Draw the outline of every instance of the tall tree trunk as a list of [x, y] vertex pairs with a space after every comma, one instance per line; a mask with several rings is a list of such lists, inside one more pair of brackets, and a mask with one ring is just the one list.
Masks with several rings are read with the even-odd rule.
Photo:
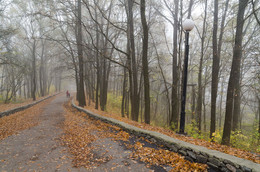
[[112, 62], [108, 62], [108, 66], [105, 62], [105, 66], [107, 66], [105, 71], [107, 72], [102, 76], [104, 76], [103, 81], [104, 79], [103, 88], [103, 92], [102, 103], [101, 110], [105, 110], [106, 108], [107, 101], [108, 87], [108, 82], [110, 73], [111, 63]]
[[110, 62], [106, 62], [108, 61], [104, 58], [103, 57], [103, 61], [101, 65], [102, 70], [101, 71], [102, 75], [100, 76], [102, 76], [100, 84], [100, 107], [103, 112], [106, 108], [107, 101], [108, 85], [108, 81], [110, 72], [110, 68], [111, 64]]
[[203, 94], [203, 110], [204, 108], [203, 115], [203, 124], [205, 134], [206, 132], [206, 128], [207, 130], [206, 123], [206, 109], [207, 111], [206, 106], [206, 100], [205, 102], [206, 96], [206, 92], [207, 80], [208, 66], [206, 66], [204, 79]]
[[96, 10], [95, 8], [95, 20], [97, 21], [96, 23], [95, 21], [96, 41], [96, 51], [95, 55], [96, 65], [96, 84], [95, 91], [96, 89], [95, 96], [95, 109], [98, 109], [99, 105], [99, 97], [100, 81], [100, 69], [99, 52], [99, 40], [100, 42], [99, 35], [100, 37], [99, 31], [98, 20], [97, 8]]
[[219, 130], [221, 130], [222, 122], [222, 109], [223, 99], [224, 85], [224, 79], [222, 79], [221, 87], [220, 98], [219, 113]]
[[[129, 119], [129, 103], [132, 103], [132, 96], [133, 88], [132, 75], [132, 71], [131, 67], [132, 65], [130, 51], [131, 47], [130, 49], [130, 38], [129, 27], [129, 23], [128, 25], [127, 40], [127, 63], [128, 69], [129, 85], [129, 90], [127, 92], [127, 97], [126, 101], [127, 99], [125, 106], [127, 112], [127, 116]], [[133, 119], [132, 115], [131, 114], [131, 119]]]
[[79, 101], [79, 92], [80, 94], [79, 87], [79, 75], [77, 67], [75, 67], [75, 76], [76, 88], [77, 92], [76, 93], [76, 100]]
[[41, 96], [45, 96], [46, 95], [47, 87], [47, 77], [48, 77], [46, 73], [46, 58], [44, 54], [45, 50], [45, 43], [42, 39], [41, 43], [42, 45], [41, 62], [41, 66], [40, 64], [41, 72], [41, 87], [42, 85], [41, 92]]
[[218, 0], [215, 0], [214, 3], [214, 13], [213, 32], [213, 38], [212, 42], [213, 46], [213, 60], [212, 73], [212, 77], [211, 96], [211, 114], [210, 133], [210, 137], [212, 140], [213, 142], [213, 133], [215, 132], [216, 118], [216, 104], [218, 85], [219, 67], [219, 60], [220, 62], [218, 55], [217, 37], [218, 25]]
[[[177, 71], [178, 81], [177, 85], [180, 85], [177, 88], [178, 102], [177, 107], [178, 105], [177, 111], [178, 116], [180, 114], [181, 100], [182, 85], [183, 81], [181, 76], [182, 72], [183, 74], [182, 69], [183, 54], [182, 51], [183, 37], [183, 32], [179, 32], [179, 33], [178, 51], [179, 52], [178, 54]], [[183, 1], [180, 1], [179, 15], [180, 17], [178, 18], [182, 19], [183, 17]], [[188, 18], [192, 17], [191, 16], [191, 11], [193, 3], [193, 0], [190, 0], [190, 2], [188, 12]], [[182, 21], [180, 19], [179, 24], [182, 25]], [[169, 118], [170, 120], [171, 111], [170, 111]], [[169, 109], [171, 110], [171, 106], [170, 104]]]
[[241, 102], [240, 83], [239, 81], [239, 85], [236, 86], [235, 90], [236, 92], [234, 96], [234, 107], [233, 116], [232, 127], [232, 131], [237, 131], [239, 128], [239, 121], [241, 110], [240, 106]]
[[[1, 81], [0, 90], [0, 94], [3, 95], [4, 86], [4, 82], [5, 70], [4, 71], [5, 67], [4, 65], [3, 68], [1, 72]], [[3, 97], [2, 96], [2, 98], [3, 98]]]
[[[98, 51], [97, 49], [95, 57], [96, 59], [96, 72], [97, 70], [96, 75], [96, 93], [95, 97], [96, 97], [95, 105], [95, 109], [98, 109], [99, 103], [99, 95], [100, 79], [100, 70], [99, 55]], [[99, 46], [99, 35], [98, 30], [97, 30], [96, 31], [96, 45], [98, 49]], [[98, 29], [98, 26], [96, 26], [96, 30], [97, 29]]]
[[125, 107], [126, 97], [127, 87], [126, 89], [127, 85], [127, 72], [125, 67], [124, 70], [124, 75], [123, 82], [122, 95], [121, 110], [121, 116], [124, 117], [125, 115]]
[[15, 76], [15, 71], [13, 70], [15, 70], [13, 66], [11, 70], [12, 70], [12, 91], [11, 95], [13, 96], [10, 97], [10, 101], [12, 98], [15, 102], [16, 100], [16, 82], [17, 82], [19, 81], [16, 81]]
[[[104, 92], [106, 73], [106, 62], [104, 58], [102, 59], [100, 59], [100, 74], [101, 72], [100, 79], [100, 91], [99, 89], [100, 95], [99, 97], [100, 101], [100, 108], [103, 112], [104, 110], [103, 102], [104, 100]], [[104, 51], [103, 53], [105, 53]]]
[[[61, 91], [61, 87], [62, 75], [62, 71], [59, 71], [58, 82], [58, 91], [60, 92]], [[83, 84], [84, 84], [84, 83], [83, 82]]]
[[172, 65], [172, 93], [171, 108], [171, 112], [170, 125], [171, 129], [177, 129], [178, 125], [178, 120], [179, 116], [178, 112], [178, 99], [179, 101], [178, 94], [178, 76], [177, 59], [178, 55], [177, 53], [178, 35], [178, 22], [179, 4], [179, 0], [175, 0], [174, 2], [175, 10], [174, 19], [174, 23], [173, 41], [173, 46]]
[[135, 51], [134, 29], [133, 14], [133, 8], [134, 0], [128, 0], [128, 14], [129, 38], [130, 48], [131, 66], [131, 73], [129, 73], [130, 79], [131, 79], [130, 82], [132, 82], [131, 99], [131, 116], [132, 120], [137, 121], [138, 121], [139, 113], [139, 106], [140, 100], [138, 92], [138, 77], [136, 60]]
[[43, 40], [41, 40], [42, 49], [41, 54], [40, 65], [39, 74], [39, 78], [40, 92], [41, 96], [45, 96], [44, 83], [45, 82], [44, 73], [45, 73], [44, 69], [45, 65], [44, 67], [44, 60], [45, 62], [44, 57], [44, 52], [45, 48]]
[[199, 66], [198, 81], [198, 97], [197, 101], [196, 116], [196, 121], [198, 128], [199, 132], [201, 132], [202, 110], [203, 96], [202, 79], [203, 66], [204, 56], [204, 46], [206, 34], [206, 28], [207, 10], [207, 0], [205, 2], [204, 16], [203, 27], [201, 39], [201, 53]]
[[23, 76], [23, 95], [25, 99], [27, 99], [26, 92], [26, 83], [25, 76]]
[[244, 20], [244, 16], [246, 5], [247, 7], [248, 0], [240, 0], [239, 3], [239, 7], [237, 17], [237, 22], [235, 40], [235, 44], [234, 48], [232, 64], [229, 81], [228, 86], [226, 103], [226, 107], [225, 120], [223, 134], [222, 140], [222, 144], [229, 145], [230, 143], [231, 126], [232, 122], [232, 118], [234, 103], [234, 95], [239, 95], [239, 91], [240, 91], [239, 87], [240, 75], [240, 70], [242, 51], [243, 30]]
[[190, 0], [188, 12], [188, 17], [186, 18], [190, 19], [191, 17], [192, 8], [194, 1], [195, 0]]
[[142, 124], [143, 120], [143, 106], [144, 102], [143, 93], [143, 89], [141, 89], [140, 94], [140, 115], [141, 121], [140, 121]]
[[84, 79], [83, 74], [84, 76], [83, 67], [83, 53], [82, 36], [83, 36], [82, 33], [81, 11], [81, 0], [78, 0], [77, 19], [77, 37], [76, 35], [77, 41], [78, 58], [79, 62], [79, 101], [79, 106], [84, 107], [86, 104], [85, 96], [84, 83]]
[[29, 76], [26, 77], [27, 87], [27, 97], [30, 98], [31, 98], [31, 81], [29, 77]]
[[[108, 87], [108, 80], [110, 71], [110, 67], [111, 63], [106, 60], [108, 59], [104, 58], [103, 57], [103, 62], [101, 66], [102, 66], [102, 74], [100, 92], [100, 106], [102, 111], [104, 111], [106, 108], [107, 99]], [[108, 49], [107, 51], [108, 45], [108, 39], [106, 38], [108, 37], [109, 33], [110, 26], [110, 22], [109, 22], [106, 23], [105, 34], [108, 35], [104, 38], [103, 47], [103, 54], [108, 54]], [[111, 16], [113, 1], [111, 1], [109, 6], [108, 13], [109, 13], [107, 18], [108, 20], [109, 21]], [[111, 58], [113, 51], [113, 49], [111, 49], [110, 56]], [[101, 23], [103, 23], [103, 20], [101, 20]], [[104, 28], [100, 29], [103, 30], [103, 29]]]
[[192, 85], [192, 108], [191, 106], [192, 112], [191, 117], [192, 121], [195, 120], [195, 115], [196, 101], [196, 100], [195, 85]]
[[34, 102], [36, 99], [36, 41], [34, 38], [33, 42], [32, 55], [32, 82], [31, 86], [32, 84], [31, 90], [31, 94]]
[[[210, 133], [210, 137], [213, 141], [213, 135], [211, 135], [215, 132], [216, 128], [216, 105], [218, 88], [219, 78], [219, 68], [221, 52], [222, 42], [224, 30], [225, 26], [224, 27], [226, 16], [227, 10], [228, 8], [229, 0], [226, 0], [225, 6], [222, 18], [221, 23], [219, 38], [219, 42], [217, 42], [217, 38], [218, 20], [218, 0], [215, 0], [214, 3], [214, 14], [213, 33], [213, 43], [212, 41], [213, 47], [213, 59], [212, 74], [212, 78], [211, 97], [211, 118]], [[221, 124], [221, 120], [220, 118], [220, 122]]]
[[258, 146], [260, 143], [260, 97], [259, 96], [257, 97], [258, 101]]
[[148, 30], [148, 26], [146, 21], [145, 10], [146, 6], [145, 4], [145, 0], [141, 0], [140, 9], [142, 26], [143, 28], [143, 42], [142, 59], [142, 63], [144, 79], [144, 96], [145, 108], [144, 115], [145, 119], [145, 123], [150, 124], [150, 89], [149, 76], [148, 57], [147, 58], [148, 50]]
[[[240, 108], [241, 103], [241, 86], [240, 88], [243, 78], [243, 74], [244, 62], [245, 58], [243, 58], [241, 62], [243, 64], [240, 67], [241, 71], [240, 69], [240, 77], [241, 75], [239, 82], [240, 83], [236, 86], [235, 90], [237, 90], [236, 94], [234, 96], [234, 106], [232, 126], [232, 131], [236, 132], [238, 131], [240, 127], [239, 128], [239, 124], [240, 118], [242, 122], [241, 107]], [[243, 55], [244, 54], [240, 55], [243, 56]], [[242, 48], [243, 50], [243, 47]]]
[[225, 23], [227, 11], [228, 10], [229, 0], [226, 0], [224, 11], [222, 15], [221, 25], [220, 30], [219, 39], [217, 51], [218, 55], [219, 60], [220, 59], [222, 46], [223, 41], [221, 40], [223, 40], [223, 36], [225, 27]]
[[129, 99], [130, 95], [129, 97], [129, 91], [127, 91], [126, 94], [125, 108], [126, 113], [128, 120], [129, 118]]
[[[212, 76], [211, 95], [211, 114], [210, 133], [210, 137], [213, 141], [212, 137], [213, 138], [212, 134], [216, 131], [216, 106], [218, 89], [219, 77], [219, 67], [221, 51], [223, 34], [224, 34], [224, 30], [225, 26], [224, 25], [225, 23], [228, 6], [229, 0], [226, 0], [225, 6], [222, 18], [221, 23], [219, 38], [219, 42], [217, 42], [217, 38], [218, 18], [218, 0], [215, 0], [214, 3], [214, 14], [213, 33], [213, 42], [212, 40], [213, 48], [213, 57]], [[221, 123], [221, 118], [220, 121]]]

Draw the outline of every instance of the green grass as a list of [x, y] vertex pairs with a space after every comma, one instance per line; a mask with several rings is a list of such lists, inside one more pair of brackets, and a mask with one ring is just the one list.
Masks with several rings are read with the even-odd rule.
[[109, 112], [117, 114], [120, 114], [121, 110], [121, 106], [122, 96], [117, 96], [111, 93], [108, 93], [107, 98], [107, 102], [106, 111]]

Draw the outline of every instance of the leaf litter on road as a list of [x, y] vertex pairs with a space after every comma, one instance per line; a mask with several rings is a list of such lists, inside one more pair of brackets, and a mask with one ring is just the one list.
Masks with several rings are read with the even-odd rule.
[[14, 113], [14, 114], [0, 118], [0, 140], [2, 140], [9, 136], [14, 135], [12, 134], [17, 134], [19, 131], [27, 129], [37, 125], [39, 121], [39, 116], [43, 110], [43, 106], [44, 107], [54, 99], [54, 98], [55, 97], [51, 98], [42, 102], [31, 107], [22, 111]]
[[[159, 147], [164, 147], [159, 145], [158, 149], [145, 147], [139, 142], [132, 144], [129, 140], [130, 136], [127, 132], [116, 126], [114, 126], [92, 118], [82, 112], [79, 112], [74, 109], [68, 104], [64, 105], [66, 110], [64, 125], [62, 127], [65, 133], [61, 138], [63, 145], [68, 147], [69, 152], [72, 154], [73, 158], [72, 162], [75, 167], [81, 167], [92, 168], [110, 160], [113, 158], [105, 153], [102, 156], [96, 157], [92, 150], [98, 149], [98, 147], [94, 147], [91, 143], [101, 138], [111, 138], [115, 141], [119, 141], [124, 142], [125, 146], [132, 152], [130, 158], [136, 161], [141, 161], [146, 163], [148, 168], [153, 165], [160, 166], [169, 166], [175, 171], [207, 171], [207, 165], [203, 164], [195, 163], [190, 162], [184, 159], [184, 157], [176, 153], [161, 148]], [[143, 138], [141, 138], [144, 140], [149, 141]]]

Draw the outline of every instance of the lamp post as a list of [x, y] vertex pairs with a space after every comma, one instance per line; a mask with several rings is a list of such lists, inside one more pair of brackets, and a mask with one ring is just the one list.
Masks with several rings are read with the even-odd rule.
[[189, 47], [189, 31], [191, 31], [194, 27], [194, 21], [190, 19], [186, 19], [183, 23], [183, 28], [185, 31], [185, 52], [183, 77], [183, 81], [182, 86], [183, 86], [182, 90], [181, 105], [180, 124], [179, 134], [184, 134], [185, 122], [185, 113], [186, 95], [187, 81], [188, 65]]

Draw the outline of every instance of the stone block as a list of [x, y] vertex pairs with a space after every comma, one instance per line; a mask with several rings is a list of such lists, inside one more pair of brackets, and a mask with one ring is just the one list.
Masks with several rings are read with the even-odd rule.
[[158, 142], [155, 140], [157, 139], [152, 138], [149, 140], [154, 143]]
[[194, 161], [191, 157], [187, 156], [185, 156], [185, 159], [191, 162], [195, 162]]
[[207, 163], [207, 158], [205, 156], [201, 155], [197, 155], [197, 162], [205, 164]]
[[237, 168], [238, 168], [240, 167], [236, 164], [226, 159], [225, 159], [222, 161], [226, 164], [229, 164]]
[[207, 158], [209, 158], [208, 154], [204, 153], [205, 152], [200, 152], [200, 154]]
[[236, 172], [244, 172], [240, 169], [236, 169]]
[[186, 156], [187, 154], [187, 152], [183, 150], [181, 150], [178, 151], [181, 155]]
[[232, 172], [236, 172], [236, 168], [233, 166], [229, 164], [226, 164], [226, 167]]
[[221, 167], [220, 171], [225, 172], [230, 172], [230, 170], [229, 170], [225, 167]]
[[242, 170], [245, 172], [252, 172], [252, 169], [249, 168], [245, 166], [242, 166]]
[[178, 151], [181, 147], [177, 144], [172, 143], [171, 145], [172, 145], [178, 149]]
[[187, 155], [193, 159], [194, 160], [196, 160], [196, 154], [195, 153], [191, 151], [187, 151]]
[[215, 170], [218, 170], [219, 169], [218, 166], [215, 165], [210, 162], [206, 162], [208, 163], [206, 164]]
[[171, 145], [170, 144], [169, 149], [174, 152], [178, 152], [178, 150], [174, 145]]
[[222, 166], [222, 162], [216, 158], [211, 158], [207, 159], [210, 160], [208, 161], [215, 165], [218, 166]]

